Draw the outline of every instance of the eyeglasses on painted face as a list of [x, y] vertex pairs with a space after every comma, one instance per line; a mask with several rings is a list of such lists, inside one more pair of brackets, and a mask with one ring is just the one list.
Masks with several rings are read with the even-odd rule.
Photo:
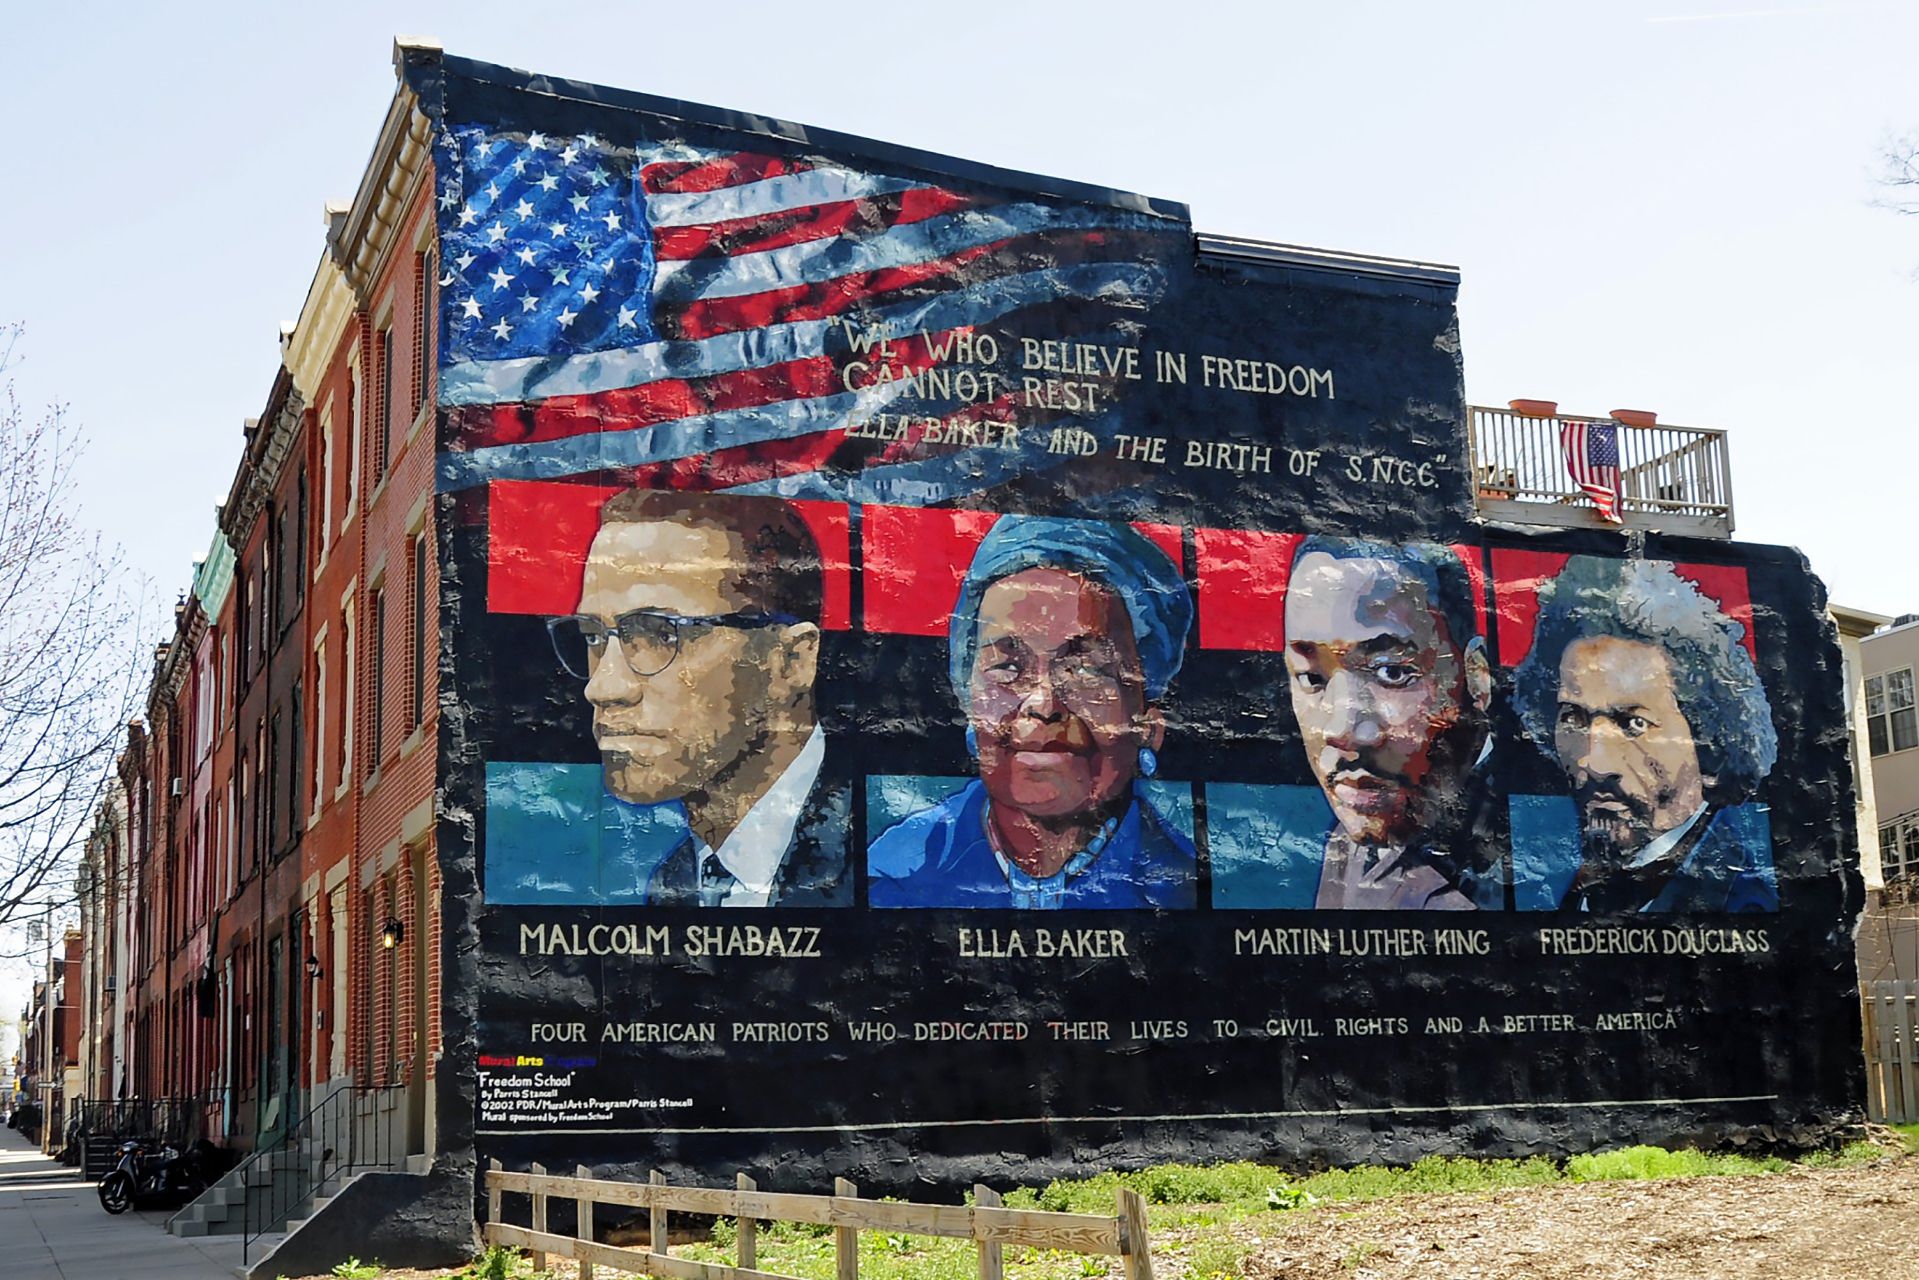
[[797, 623], [799, 618], [785, 613], [739, 612], [708, 616], [686, 616], [640, 608], [617, 616], [610, 625], [600, 617], [575, 615], [549, 619], [546, 626], [557, 658], [568, 673], [581, 680], [589, 680], [607, 650], [609, 641], [617, 640], [629, 669], [637, 676], [650, 677], [665, 671], [679, 655], [688, 630], [704, 635], [714, 628], [756, 629]]

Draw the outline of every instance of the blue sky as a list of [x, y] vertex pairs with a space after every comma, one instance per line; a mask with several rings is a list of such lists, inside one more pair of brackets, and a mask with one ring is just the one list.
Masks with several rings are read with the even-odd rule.
[[17, 7], [0, 60], [0, 117], [11, 122], [0, 230], [0, 318], [29, 324], [17, 381], [28, 404], [62, 398], [92, 431], [87, 513], [171, 599], [208, 543], [249, 415], [259, 413], [276, 366], [278, 325], [294, 318], [322, 246], [321, 203], [352, 194], [393, 86], [388, 50], [395, 32], [424, 34], [475, 57], [752, 111], [1189, 202], [1200, 229], [1458, 264], [1468, 398], [1544, 397], [1576, 413], [1645, 406], [1669, 421], [1730, 429], [1740, 537], [1802, 546], [1841, 601], [1889, 613], [1919, 607], [1898, 524], [1910, 477], [1919, 223], [1872, 207], [1874, 155], [1887, 133], [1919, 126], [1918, 5], [1662, 0], [1658, 3], [1051, 4], [675, 6], [596, 4], [384, 4]]

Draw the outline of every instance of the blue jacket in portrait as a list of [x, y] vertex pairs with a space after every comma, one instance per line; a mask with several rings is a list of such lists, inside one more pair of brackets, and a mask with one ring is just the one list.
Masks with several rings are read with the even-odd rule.
[[[985, 823], [986, 796], [983, 784], [975, 779], [935, 806], [910, 814], [884, 831], [868, 849], [869, 903], [874, 908], [1010, 908], [1022, 905], [987, 837]], [[1177, 829], [1136, 786], [1133, 800], [1093, 862], [1076, 874], [1066, 873], [1054, 896], [1058, 906], [1070, 909], [1192, 909], [1196, 904], [1197, 856], [1191, 840]]]

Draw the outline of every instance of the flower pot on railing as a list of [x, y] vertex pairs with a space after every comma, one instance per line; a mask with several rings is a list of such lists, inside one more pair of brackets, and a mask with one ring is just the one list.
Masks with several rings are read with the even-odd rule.
[[1556, 401], [1533, 399], [1513, 399], [1508, 402], [1510, 411], [1519, 416], [1539, 418], [1553, 418], [1557, 416], [1558, 405]]
[[1658, 415], [1653, 411], [1626, 409], [1610, 410], [1610, 417], [1616, 422], [1637, 427], [1649, 428], [1656, 425]]

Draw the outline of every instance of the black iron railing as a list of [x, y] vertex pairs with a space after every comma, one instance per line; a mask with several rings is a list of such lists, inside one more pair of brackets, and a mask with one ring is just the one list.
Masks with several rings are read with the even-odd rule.
[[105, 1171], [119, 1145], [129, 1139], [184, 1148], [209, 1136], [207, 1094], [181, 1097], [112, 1099], [75, 1099], [70, 1102], [63, 1136], [68, 1150], [75, 1153], [87, 1177], [96, 1177]]
[[278, 1230], [308, 1201], [325, 1195], [355, 1171], [399, 1169], [406, 1159], [404, 1130], [396, 1138], [395, 1119], [406, 1085], [371, 1087], [346, 1086], [331, 1092], [289, 1125], [280, 1140], [256, 1152], [233, 1171], [244, 1190], [243, 1265], [249, 1261], [251, 1249], [261, 1236]]

